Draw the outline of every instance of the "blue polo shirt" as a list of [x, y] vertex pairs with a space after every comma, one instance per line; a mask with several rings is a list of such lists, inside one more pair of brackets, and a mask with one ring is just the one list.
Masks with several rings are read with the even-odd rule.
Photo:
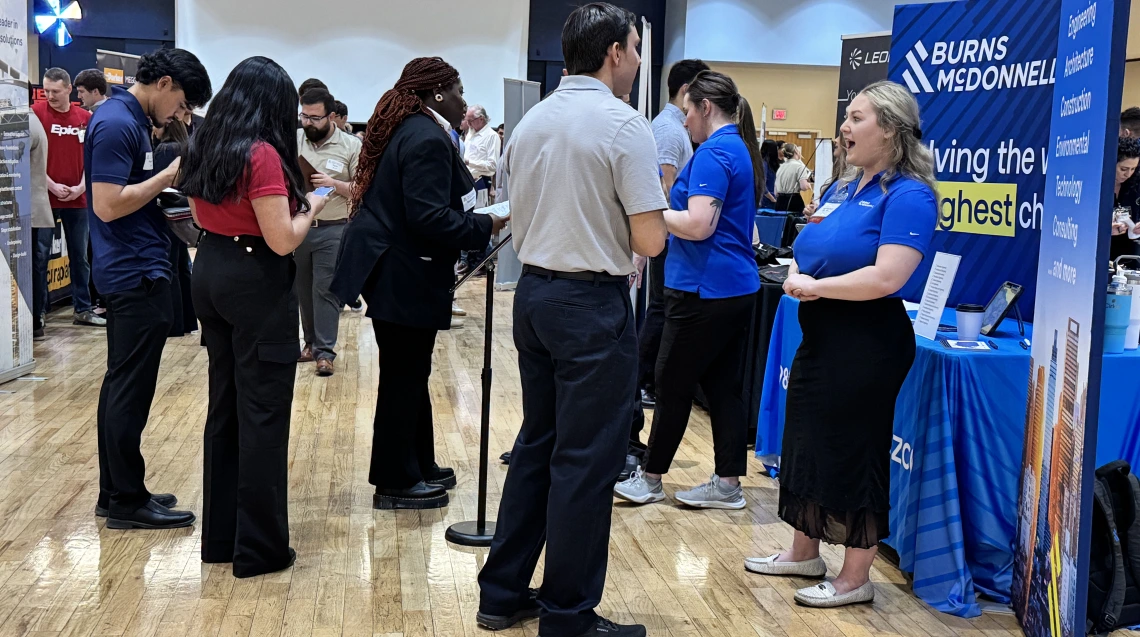
[[671, 236], [665, 268], [665, 284], [667, 288], [700, 294], [700, 298], [715, 299], [741, 296], [755, 293], [761, 287], [751, 241], [757, 207], [755, 201], [755, 182], [750, 154], [735, 125], [728, 125], [717, 130], [699, 146], [690, 160], [680, 171], [671, 191], [671, 208], [678, 210], [687, 209], [690, 196], [705, 195], [723, 202], [720, 218], [712, 235], [703, 241], [693, 241]]
[[169, 256], [170, 243], [165, 218], [154, 199], [136, 212], [107, 223], [93, 214], [93, 183], [108, 183], [125, 186], [141, 183], [153, 176], [153, 150], [151, 144], [151, 123], [137, 99], [125, 89], [112, 87], [111, 95], [92, 117], [87, 129], [84, 156], [92, 253], [93, 278], [97, 289], [104, 294], [124, 292], [138, 287], [143, 280], [171, 279]]
[[[817, 279], [839, 276], [875, 264], [880, 245], [896, 244], [914, 248], [927, 257], [937, 222], [937, 204], [933, 191], [923, 183], [904, 176], [896, 176], [888, 185], [886, 193], [880, 185], [881, 174], [875, 176], [861, 192], [856, 192], [858, 181], [833, 184], [821, 197], [820, 212], [830, 208], [830, 213], [819, 222], [807, 224], [796, 240], [794, 246], [795, 260], [801, 272]], [[891, 296], [901, 297], [901, 291]]]

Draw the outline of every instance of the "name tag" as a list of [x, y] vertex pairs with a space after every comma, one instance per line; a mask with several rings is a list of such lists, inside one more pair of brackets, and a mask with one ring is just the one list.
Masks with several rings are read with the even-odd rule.
[[326, 169], [331, 172], [342, 172], [345, 168], [345, 164], [341, 161], [331, 158], [326, 161]]
[[78, 133], [78, 137], [79, 143], [83, 144], [85, 140], [85, 136], [86, 130], [84, 129], [80, 129]]
[[829, 203], [818, 208], [813, 217], [821, 219], [825, 218], [834, 212], [841, 204], [836, 203]]
[[472, 189], [469, 193], [463, 196], [462, 199], [463, 206], [464, 211], [468, 211], [473, 210], [476, 202], [476, 190]]
[[153, 152], [146, 152], [144, 163], [143, 170], [153, 170], [153, 162], [154, 164]]

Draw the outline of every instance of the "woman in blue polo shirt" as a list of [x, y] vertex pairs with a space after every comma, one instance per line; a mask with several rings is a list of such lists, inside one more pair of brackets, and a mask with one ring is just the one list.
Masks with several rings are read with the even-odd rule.
[[614, 487], [618, 497], [641, 504], [665, 499], [660, 477], [668, 470], [686, 429], [696, 388], [699, 382], [708, 400], [714, 442], [716, 475], [707, 483], [674, 495], [683, 504], [706, 508], [739, 509], [746, 506], [739, 480], [746, 470], [747, 407], [743, 398], [743, 367], [750, 316], [760, 283], [751, 245], [756, 212], [765, 191], [765, 176], [750, 108], [731, 79], [722, 74], [704, 70], [690, 83], [686, 102], [686, 128], [699, 147], [678, 176], [671, 192], [671, 209], [664, 212], [671, 239], [665, 267], [665, 322], [656, 368], [657, 401], [644, 468]]
[[823, 578], [828, 570], [819, 555], [819, 541], [846, 546], [843, 566], [836, 579], [797, 591], [795, 601], [817, 608], [871, 602], [875, 593], [868, 574], [880, 541], [888, 536], [890, 454], [895, 401], [916, 354], [913, 330], [899, 293], [929, 252], [937, 217], [933, 163], [930, 150], [921, 143], [919, 108], [912, 94], [898, 83], [878, 82], [866, 88], [850, 103], [842, 130], [850, 170], [825, 191], [818, 209], [794, 245], [795, 259], [783, 290], [802, 301], [798, 312], [804, 337], [790, 372], [781, 462], [779, 516], [796, 530], [792, 548], [776, 556], [746, 559], [746, 569], [760, 574]]

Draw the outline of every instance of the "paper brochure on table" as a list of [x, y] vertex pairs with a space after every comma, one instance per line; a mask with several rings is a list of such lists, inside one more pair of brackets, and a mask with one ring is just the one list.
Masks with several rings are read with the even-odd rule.
[[473, 213], [480, 214], [488, 214], [500, 218], [508, 218], [510, 214], [510, 206], [509, 201], [504, 201], [487, 207], [475, 209]]
[[945, 342], [950, 349], [970, 350], [979, 351], [987, 351], [993, 349], [982, 341], [963, 341], [947, 339]]
[[914, 325], [914, 331], [918, 335], [931, 340], [935, 339], [940, 321], [961, 260], [959, 255], [937, 252], [929, 274]]

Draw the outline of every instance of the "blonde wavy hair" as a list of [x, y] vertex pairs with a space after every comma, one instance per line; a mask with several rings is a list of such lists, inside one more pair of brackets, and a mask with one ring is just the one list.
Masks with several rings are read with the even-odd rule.
[[[885, 193], [889, 184], [900, 175], [919, 181], [937, 192], [933, 156], [930, 150], [921, 140], [920, 113], [918, 104], [912, 93], [905, 87], [895, 82], [885, 80], [870, 84], [859, 93], [868, 99], [876, 115], [878, 124], [887, 134], [887, 142], [890, 155], [889, 166], [879, 182]], [[849, 182], [857, 180], [861, 169], [849, 165], [840, 182]]]

